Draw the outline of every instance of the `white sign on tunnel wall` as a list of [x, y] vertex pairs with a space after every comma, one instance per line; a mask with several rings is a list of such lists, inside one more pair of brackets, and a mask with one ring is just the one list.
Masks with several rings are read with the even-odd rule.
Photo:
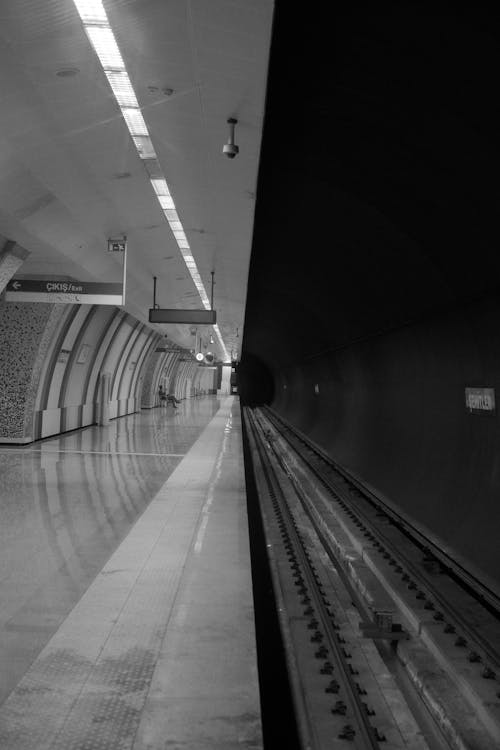
[[494, 388], [482, 388], [465, 387], [465, 395], [466, 407], [470, 413], [483, 414], [495, 414], [496, 407], [495, 404], [495, 393]]

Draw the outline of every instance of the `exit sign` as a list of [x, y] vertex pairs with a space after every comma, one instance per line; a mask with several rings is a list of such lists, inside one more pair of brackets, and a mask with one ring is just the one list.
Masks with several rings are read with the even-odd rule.
[[127, 248], [127, 242], [125, 238], [121, 239], [108, 239], [108, 252], [121, 252], [125, 253]]

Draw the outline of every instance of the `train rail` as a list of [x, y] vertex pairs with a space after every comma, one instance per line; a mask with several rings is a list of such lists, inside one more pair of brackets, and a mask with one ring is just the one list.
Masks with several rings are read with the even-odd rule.
[[[304, 695], [304, 673], [311, 670], [298, 623], [310, 618], [304, 628], [317, 638], [316, 660], [322, 654], [336, 676], [331, 680], [339, 695], [330, 709], [338, 719], [335, 727], [325, 730], [329, 744], [315, 727], [324, 725], [324, 715], [310, 708], [319, 698], [296, 699], [304, 747], [330, 747], [333, 734], [342, 747], [348, 741], [360, 747], [423, 747], [483, 748], [500, 747], [500, 685], [498, 681], [500, 645], [499, 620], [493, 597], [485, 598], [483, 590], [472, 591], [469, 580], [462, 581], [436, 554], [431, 545], [373, 497], [370, 491], [269, 410], [246, 410], [244, 414], [258, 480], [260, 501], [269, 538], [268, 549], [274, 571], [275, 590], [279, 590], [281, 624], [292, 653], [289, 673], [295, 675], [295, 695]], [[291, 589], [303, 596], [298, 603], [283, 594]], [[286, 578], [283, 559], [287, 560], [294, 586]], [[384, 674], [385, 684], [377, 680], [376, 671]], [[355, 653], [356, 668], [346, 655]], [[338, 718], [346, 719], [339, 729]], [[404, 716], [403, 727], [397, 717]]]

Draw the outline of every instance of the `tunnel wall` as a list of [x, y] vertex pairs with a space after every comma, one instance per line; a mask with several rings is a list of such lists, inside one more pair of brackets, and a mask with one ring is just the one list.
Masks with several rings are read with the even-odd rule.
[[151, 408], [159, 406], [159, 390], [160, 384], [167, 393], [173, 393], [178, 399], [188, 399], [197, 395], [200, 391], [206, 393], [213, 388], [213, 370], [201, 366], [181, 349], [166, 348], [166, 352], [161, 346], [151, 353], [144, 379], [141, 403], [142, 408]]
[[153, 351], [150, 356], [146, 372], [144, 378], [141, 403], [141, 408], [152, 408], [160, 405], [159, 400], [159, 387], [161, 383], [167, 391], [171, 372], [175, 365], [181, 354], [181, 350], [176, 351]]
[[473, 414], [465, 408], [465, 387], [492, 387], [500, 395], [500, 348], [498, 342], [500, 323], [500, 298], [492, 297], [479, 303], [445, 312], [412, 325], [310, 358], [276, 373], [274, 408], [326, 451], [329, 455], [364, 481], [401, 513], [425, 531], [444, 549], [452, 553], [490, 585], [500, 588], [499, 551], [498, 539], [500, 526], [500, 427], [497, 415]]

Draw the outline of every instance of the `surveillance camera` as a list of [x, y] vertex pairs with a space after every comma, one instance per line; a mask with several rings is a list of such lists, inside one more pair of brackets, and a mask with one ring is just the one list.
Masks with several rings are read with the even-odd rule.
[[228, 158], [233, 159], [239, 152], [239, 147], [233, 143], [228, 143], [223, 146], [223, 148], [222, 153], [226, 155]]
[[232, 160], [235, 156], [239, 153], [239, 147], [235, 144], [234, 139], [234, 130], [237, 123], [237, 119], [231, 117], [227, 121], [229, 128], [229, 138], [227, 143], [223, 146], [222, 153]]

